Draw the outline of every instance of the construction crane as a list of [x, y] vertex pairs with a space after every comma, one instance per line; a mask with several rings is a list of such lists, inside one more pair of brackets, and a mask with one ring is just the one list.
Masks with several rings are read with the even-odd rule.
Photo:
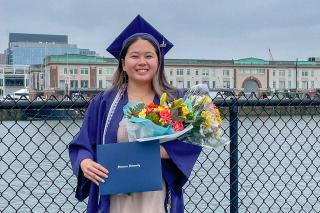
[[269, 54], [269, 61], [274, 61], [274, 60], [273, 56], [271, 52], [271, 51], [270, 47], [268, 50]]

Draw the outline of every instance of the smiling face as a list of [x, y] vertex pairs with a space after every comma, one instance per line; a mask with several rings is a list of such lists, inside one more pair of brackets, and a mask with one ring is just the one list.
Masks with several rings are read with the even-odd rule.
[[128, 77], [128, 81], [144, 84], [147, 83], [151, 83], [158, 70], [159, 62], [155, 47], [148, 41], [143, 39], [139, 39], [131, 44], [122, 62], [123, 70], [127, 73]]

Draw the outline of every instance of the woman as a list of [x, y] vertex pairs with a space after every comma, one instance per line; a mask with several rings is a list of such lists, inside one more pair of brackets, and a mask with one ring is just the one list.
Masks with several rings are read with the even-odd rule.
[[[106, 143], [114, 143], [127, 141], [126, 129], [119, 124], [123, 117], [122, 109], [129, 101], [140, 102], [147, 104], [153, 102], [159, 105], [159, 98], [163, 92], [167, 92], [171, 98], [177, 98], [183, 95], [170, 86], [167, 82], [164, 74], [163, 61], [164, 50], [161, 50], [159, 42], [155, 37], [159, 36], [158, 32], [150, 34], [148, 30], [138, 28], [138, 32], [134, 32], [122, 42], [121, 50], [114, 54], [119, 60], [119, 65], [114, 77], [113, 88], [107, 92], [101, 93], [95, 97], [88, 107], [83, 124], [79, 133], [69, 145], [69, 152], [74, 174], [78, 176], [78, 183], [76, 193], [76, 197], [81, 201], [89, 196], [87, 211], [92, 212], [133, 213], [166, 212], [179, 213], [184, 211], [182, 186], [186, 183], [198, 156], [201, 152], [201, 148], [193, 145], [187, 144], [177, 140], [164, 143], [160, 146], [163, 180], [163, 187], [162, 191], [145, 192], [117, 195], [105, 196], [99, 196], [98, 188], [99, 182], [107, 181], [108, 175], [108, 170], [96, 162], [96, 145], [101, 143], [103, 137], [106, 139]], [[115, 109], [109, 125], [104, 135], [105, 120], [106, 116], [110, 109], [111, 103], [120, 91], [124, 91]], [[140, 16], [137, 16], [127, 29], [134, 25], [134, 29], [137, 29], [136, 23], [140, 24], [143, 23], [143, 28], [151, 26]]]

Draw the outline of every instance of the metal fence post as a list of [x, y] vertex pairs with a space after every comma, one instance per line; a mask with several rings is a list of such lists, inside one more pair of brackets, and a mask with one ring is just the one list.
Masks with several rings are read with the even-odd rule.
[[230, 161], [230, 213], [237, 213], [238, 211], [238, 107], [237, 100], [233, 98], [232, 104], [230, 108]]

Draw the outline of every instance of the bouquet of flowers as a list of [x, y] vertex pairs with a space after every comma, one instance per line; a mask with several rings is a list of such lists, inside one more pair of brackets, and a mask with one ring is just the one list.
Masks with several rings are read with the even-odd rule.
[[183, 98], [175, 99], [171, 102], [167, 102], [167, 94], [163, 93], [160, 100], [160, 105], [139, 103], [134, 104], [128, 103], [124, 108], [125, 119], [123, 121], [127, 128], [129, 141], [145, 141], [154, 139], [158, 139], [162, 142], [173, 140], [178, 138], [186, 142], [202, 146], [203, 147], [215, 147], [226, 144], [226, 140], [222, 137], [223, 133], [222, 126], [222, 121], [220, 113], [218, 109], [213, 102], [209, 95], [208, 89], [202, 85], [197, 85], [189, 90]]

